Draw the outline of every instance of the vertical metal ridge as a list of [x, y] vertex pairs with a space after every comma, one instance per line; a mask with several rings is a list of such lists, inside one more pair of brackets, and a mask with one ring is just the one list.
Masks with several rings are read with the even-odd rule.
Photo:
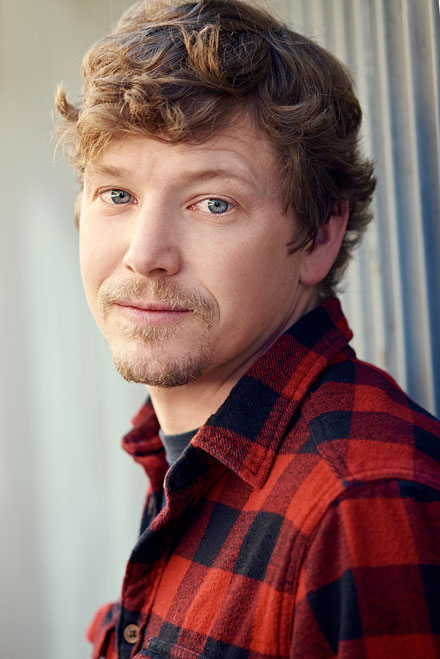
[[[378, 222], [373, 220], [364, 238], [355, 261], [358, 265], [363, 313], [363, 329], [366, 358], [384, 364], [386, 363], [384, 304], [383, 288], [381, 275], [380, 242], [378, 227]], [[371, 4], [358, 0], [351, 4], [350, 19], [347, 32], [347, 37], [352, 44], [350, 59], [346, 60], [347, 63], [353, 62], [351, 68], [354, 74], [356, 89], [363, 109], [362, 142], [362, 151], [371, 159], [374, 152], [374, 145], [372, 141], [374, 124], [371, 120], [373, 110], [371, 85], [366, 82], [371, 81], [374, 68], [371, 51], [372, 31]]]
[[[419, 94], [425, 95], [425, 85], [416, 83], [424, 76], [422, 70], [427, 62], [420, 51], [423, 47], [420, 31], [426, 4], [420, 3], [415, 15], [410, 16], [411, 2], [403, 4], [402, 17], [402, 40], [400, 53], [404, 63], [403, 69], [407, 106], [407, 139], [403, 142], [406, 146], [406, 161], [410, 171], [412, 186], [405, 186], [406, 198], [405, 208], [408, 214], [405, 218], [409, 238], [408, 242], [403, 244], [404, 249], [401, 265], [403, 278], [407, 273], [407, 289], [410, 293], [411, 305], [406, 304], [411, 314], [407, 319], [405, 329], [407, 350], [406, 355], [411, 388], [423, 396], [432, 409], [433, 403], [432, 355], [429, 325], [430, 311], [428, 303], [426, 270], [425, 265], [425, 237], [423, 224], [422, 177], [423, 157], [420, 150], [430, 148], [421, 133], [426, 133], [429, 128], [426, 121], [427, 117], [420, 117]], [[424, 112], [428, 110], [429, 102], [424, 99]], [[408, 201], [412, 205], [409, 213]], [[419, 140], [425, 142], [424, 148]], [[396, 175], [400, 174], [396, 166]], [[409, 261], [410, 269], [406, 266]]]
[[[427, 110], [426, 123], [424, 114], [421, 120], [421, 128], [425, 128], [419, 150], [419, 167], [422, 178], [422, 217], [424, 232], [424, 248], [429, 312], [429, 328], [431, 337], [432, 357], [433, 407], [440, 416], [440, 343], [439, 339], [440, 327], [440, 269], [438, 265], [440, 246], [440, 42], [440, 4], [433, 0], [429, 0], [426, 6], [424, 26], [421, 35], [427, 54], [414, 53], [419, 65], [419, 72], [423, 74], [424, 90], [423, 98], [417, 109]], [[415, 6], [411, 4], [411, 10], [415, 11]], [[426, 135], [426, 125], [430, 131]], [[425, 141], [426, 147], [422, 147]]]
[[[371, 300], [371, 290], [365, 284], [365, 266], [369, 261], [369, 244], [365, 239], [355, 257], [350, 263], [343, 284], [343, 295], [344, 307], [350, 302], [349, 318], [355, 335], [354, 345], [358, 353], [368, 359], [374, 359], [372, 352], [372, 342], [374, 330]], [[353, 39], [353, 35], [355, 16], [355, 7], [352, 2], [339, 4], [339, 12], [335, 16], [335, 24], [339, 26], [339, 36], [337, 48], [335, 54], [342, 59], [349, 68], [353, 78], [357, 81], [363, 79], [359, 73], [359, 66], [356, 49], [359, 41]], [[358, 91], [362, 93], [363, 85], [357, 85]]]

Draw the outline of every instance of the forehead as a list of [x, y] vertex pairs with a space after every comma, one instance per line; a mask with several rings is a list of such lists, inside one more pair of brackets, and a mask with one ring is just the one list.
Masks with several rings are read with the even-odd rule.
[[186, 142], [174, 144], [142, 134], [131, 134], [115, 137], [105, 151], [87, 165], [85, 172], [86, 178], [101, 175], [125, 175], [140, 174], [141, 170], [162, 171], [171, 168], [190, 178], [204, 171], [205, 177], [224, 176], [234, 177], [257, 186], [270, 179], [270, 184], [279, 179], [279, 164], [273, 147], [264, 133], [256, 127], [247, 114], [235, 115], [221, 130], [208, 139], [198, 142]]

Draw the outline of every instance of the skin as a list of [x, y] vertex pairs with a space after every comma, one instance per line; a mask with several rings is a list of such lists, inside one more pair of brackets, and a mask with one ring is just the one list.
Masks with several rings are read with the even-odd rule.
[[[205, 143], [169, 145], [147, 137], [136, 135], [113, 141], [109, 148], [86, 168], [80, 218], [80, 251], [83, 282], [93, 316], [109, 342], [115, 363], [124, 377], [146, 383], [159, 421], [165, 433], [179, 433], [199, 427], [220, 405], [246, 370], [288, 327], [319, 303], [317, 284], [326, 276], [339, 250], [348, 217], [346, 204], [322, 227], [315, 244], [289, 256], [286, 245], [295, 234], [296, 222], [294, 211], [283, 212], [279, 196], [280, 176], [272, 146], [244, 115]], [[177, 372], [178, 384], [172, 383]]]

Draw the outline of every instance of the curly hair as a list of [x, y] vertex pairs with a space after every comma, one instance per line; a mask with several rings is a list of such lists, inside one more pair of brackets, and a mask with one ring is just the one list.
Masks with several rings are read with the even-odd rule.
[[354, 247], [358, 244], [371, 217], [370, 204], [375, 185], [372, 163], [362, 156], [359, 146], [359, 131], [362, 113], [347, 69], [331, 54], [311, 40], [293, 31], [264, 10], [241, 0], [200, 0], [193, 2], [166, 0], [145, 0], [134, 5], [124, 14], [113, 32], [92, 46], [83, 61], [83, 92], [79, 104], [69, 103], [63, 85], [57, 89], [56, 105], [60, 115], [61, 142], [74, 167], [83, 172], [87, 163], [105, 150], [114, 138], [136, 134], [149, 135], [168, 143], [191, 142], [201, 143], [220, 130], [239, 110], [248, 112], [257, 126], [273, 145], [280, 167], [282, 209], [294, 209], [299, 228], [287, 246], [291, 254], [316, 239], [319, 229], [343, 202], [348, 202], [350, 210], [348, 226], [336, 261], [320, 288], [322, 297], [334, 294]]

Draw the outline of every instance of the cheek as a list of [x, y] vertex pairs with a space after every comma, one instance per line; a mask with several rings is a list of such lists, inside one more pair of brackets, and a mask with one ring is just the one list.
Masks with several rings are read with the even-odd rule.
[[285, 245], [266, 236], [255, 242], [250, 240], [230, 243], [220, 252], [209, 256], [209, 290], [217, 300], [224, 320], [228, 320], [232, 324], [240, 317], [243, 322], [250, 321], [260, 324], [262, 314], [271, 314], [273, 310], [287, 302], [286, 297], [294, 286], [296, 269], [293, 255], [289, 259]]
[[103, 280], [107, 278], [113, 270], [117, 262], [117, 257], [114, 251], [106, 240], [106, 234], [102, 232], [98, 233], [85, 224], [80, 226], [79, 252], [80, 256], [80, 264], [83, 282], [87, 297], [91, 306], [92, 306], [98, 290]]
[[80, 235], [79, 247], [80, 265], [84, 287], [87, 294], [92, 289], [94, 280], [97, 278], [100, 268], [100, 263], [102, 254], [101, 250], [94, 249], [82, 231]]

